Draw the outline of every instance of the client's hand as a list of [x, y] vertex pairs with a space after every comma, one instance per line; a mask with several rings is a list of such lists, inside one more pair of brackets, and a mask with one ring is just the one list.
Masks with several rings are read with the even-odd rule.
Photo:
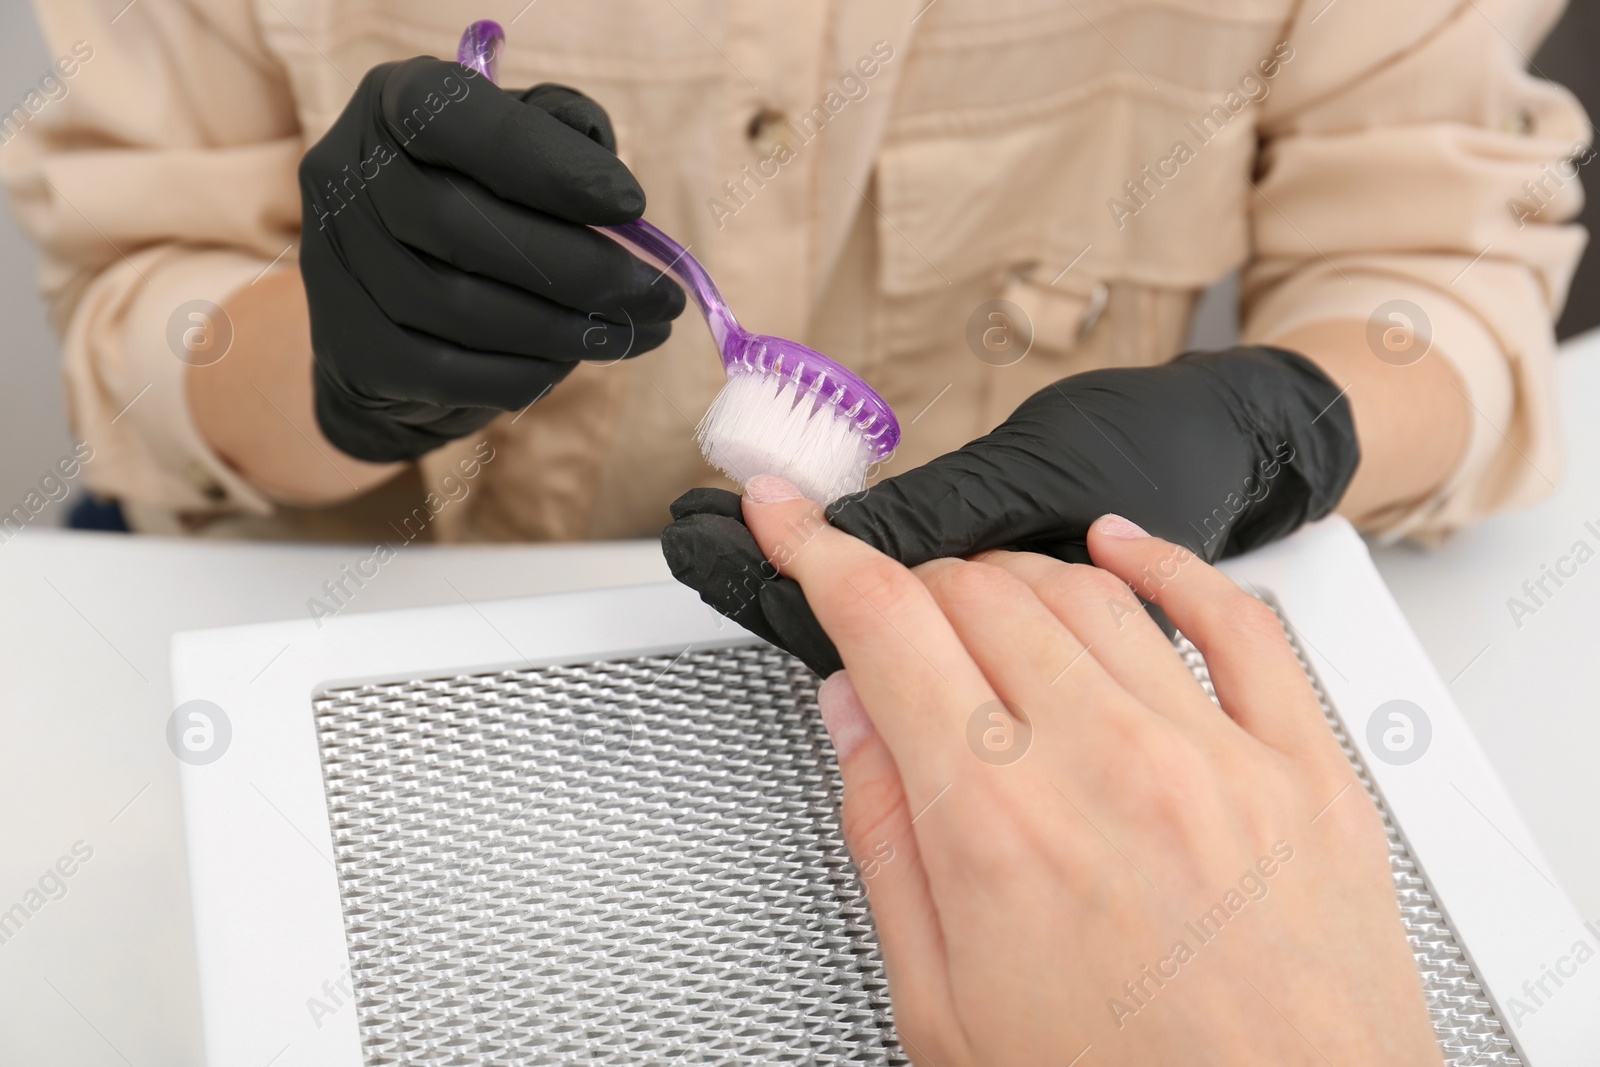
[[[824, 683], [820, 701], [844, 771], [844, 833], [868, 888], [904, 1046], [922, 1067], [1055, 1064], [1439, 1065], [1441, 1060], [1391, 888], [1382, 824], [1335, 742], [1274, 614], [1201, 560], [1112, 516], [1094, 524], [1087, 545], [1098, 569], [1028, 554], [992, 553], [974, 561], [935, 560], [912, 571], [831, 526], [785, 482], [763, 478], [749, 484], [743, 516], [768, 557], [799, 584], [847, 668]], [[1160, 605], [1206, 656], [1222, 707], [1210, 701], [1128, 587]]]

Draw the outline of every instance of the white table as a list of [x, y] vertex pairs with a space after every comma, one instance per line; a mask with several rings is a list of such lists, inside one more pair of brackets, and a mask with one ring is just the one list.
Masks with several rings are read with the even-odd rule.
[[[306, 600], [365, 553], [359, 546], [321, 547], [180, 542], [30, 529], [0, 549], [0, 643], [6, 668], [0, 707], [0, 913], [12, 906], [80, 840], [94, 852], [0, 949], [0, 1064], [183, 1065], [200, 1061], [186, 883], [174, 758], [166, 747], [168, 637], [173, 631], [307, 616]], [[1600, 397], [1600, 336], [1565, 354], [1562, 369], [1573, 455], [1563, 490], [1537, 510], [1492, 521], [1430, 556], [1402, 548], [1378, 551], [1379, 566], [1517, 800], [1545, 853], [1586, 917], [1600, 919], [1600, 860], [1591, 849], [1600, 794], [1600, 706], [1587, 665], [1600, 643], [1600, 559], [1586, 566], [1518, 631], [1503, 602], [1580, 537], [1589, 518], [1600, 528], [1600, 426], [1585, 409]], [[597, 546], [432, 548], [410, 545], [352, 600], [350, 612], [450, 603], [663, 580], [668, 575], [655, 544], [646, 542]]]
[[[1552, 866], [1585, 920], [1600, 922], [1600, 694], [1600, 330], [1567, 344], [1560, 357], [1559, 381], [1568, 446], [1567, 471], [1554, 495], [1529, 510], [1496, 517], [1459, 534], [1437, 551], [1402, 544], [1373, 551], [1379, 569], [1517, 803]], [[1579, 539], [1597, 554], [1560, 586], [1545, 582], [1552, 594], [1534, 614], [1515, 619], [1506, 602], [1514, 595], [1529, 604], [1522, 583], [1542, 577], [1542, 564], [1554, 567]]]
[[[65, 882], [66, 894], [45, 904], [0, 947], [0, 1065], [179, 1067], [202, 1062], [175, 757], [167, 747], [169, 634], [179, 630], [309, 616], [306, 601], [368, 552], [359, 546], [321, 547], [188, 542], [30, 529], [0, 549], [0, 648], [5, 667], [0, 709], [0, 912], [23, 900], [27, 890], [80, 840], [94, 852]], [[409, 544], [352, 598], [350, 612], [442, 604], [667, 580], [670, 576], [654, 541], [593, 546], [436, 548]]]

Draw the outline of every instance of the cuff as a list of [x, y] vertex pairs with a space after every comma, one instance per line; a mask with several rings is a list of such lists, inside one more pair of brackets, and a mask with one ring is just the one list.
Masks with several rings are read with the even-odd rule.
[[[1445, 358], [1458, 373], [1464, 395], [1476, 412], [1466, 453], [1455, 471], [1442, 487], [1428, 498], [1392, 508], [1362, 521], [1363, 531], [1390, 542], [1407, 536], [1432, 541], [1494, 509], [1497, 501], [1486, 500], [1480, 489], [1509, 440], [1496, 428], [1509, 425], [1516, 402], [1517, 381], [1499, 342], [1481, 319], [1458, 301], [1430, 287], [1389, 276], [1349, 274], [1349, 283], [1328, 284], [1327, 279], [1282, 285], [1262, 299], [1242, 332], [1245, 343], [1270, 344], [1307, 325], [1336, 320], [1373, 321], [1376, 311], [1396, 301], [1410, 302], [1426, 317], [1431, 344], [1421, 358]], [[1407, 319], [1414, 317], [1408, 308], [1393, 309]], [[1394, 325], [1404, 325], [1403, 319], [1392, 319]]]
[[194, 425], [187, 402], [185, 377], [189, 364], [227, 358], [233, 329], [221, 309], [231, 294], [257, 281], [270, 266], [258, 257], [227, 250], [196, 250], [170, 247], [140, 253], [103, 273], [84, 296], [63, 345], [68, 392], [76, 434], [94, 448], [94, 460], [84, 467], [87, 485], [104, 495], [175, 512], [210, 514], [233, 512], [270, 514], [272, 503], [223, 462], [207, 445]]

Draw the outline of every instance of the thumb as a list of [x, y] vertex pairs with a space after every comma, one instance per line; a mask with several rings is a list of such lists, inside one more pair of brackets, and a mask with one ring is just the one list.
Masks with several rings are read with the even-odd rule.
[[617, 149], [615, 134], [608, 115], [598, 103], [586, 95], [569, 87], [552, 83], [542, 83], [521, 93], [519, 97], [523, 102], [541, 108], [566, 125], [576, 130], [615, 154]]
[[840, 669], [823, 683], [817, 695], [822, 717], [837, 752], [844, 784], [841, 823], [845, 839], [867, 893], [886, 966], [896, 1013], [902, 1019], [948, 1017], [943, 1009], [951, 1002], [944, 940], [913, 830], [912, 819], [899, 771], [886, 743], [879, 736], [847, 672]]
[[608, 148], [542, 107], [527, 104], [467, 68], [424, 56], [380, 67], [378, 113], [385, 131], [410, 158], [467, 175], [500, 197], [571, 222], [590, 225], [610, 225], [633, 221], [643, 213], [646, 197], [634, 176]]

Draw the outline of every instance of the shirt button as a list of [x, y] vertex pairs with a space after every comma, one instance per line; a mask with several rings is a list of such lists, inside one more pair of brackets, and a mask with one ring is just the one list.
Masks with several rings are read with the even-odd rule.
[[1088, 305], [1080, 322], [1076, 339], [1077, 343], [1082, 343], [1091, 334], [1101, 318], [1109, 301], [1109, 288], [1105, 282], [1097, 280], [1090, 295]]
[[753, 115], [748, 124], [746, 130], [748, 140], [762, 158], [768, 158], [778, 151], [780, 147], [788, 145], [790, 137], [790, 131], [786, 116], [782, 112], [769, 108], [763, 108]]
[[227, 496], [226, 490], [216, 481], [204, 467], [197, 463], [193, 463], [187, 469], [186, 476], [191, 485], [199, 492], [204, 499], [211, 503], [216, 504], [223, 502]]

